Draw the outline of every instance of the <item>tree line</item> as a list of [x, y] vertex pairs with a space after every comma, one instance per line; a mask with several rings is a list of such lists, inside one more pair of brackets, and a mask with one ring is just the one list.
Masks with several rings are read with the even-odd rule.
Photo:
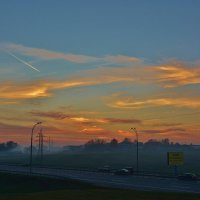
[[10, 151], [15, 149], [19, 146], [18, 145], [17, 143], [12, 141], [7, 141], [9, 142], [0, 143], [0, 151]]
[[[137, 141], [132, 141], [128, 138], [124, 138], [120, 143], [117, 139], [114, 138], [108, 142], [106, 140], [102, 139], [94, 139], [90, 140], [84, 144], [84, 148], [87, 149], [103, 149], [108, 148], [106, 149], [112, 148], [110, 149], [119, 148], [129, 148], [136, 145]], [[192, 145], [193, 144], [187, 145], [189, 144], [181, 144], [177, 142], [173, 142], [168, 139], [169, 138], [165, 138], [160, 140], [152, 139], [151, 139], [145, 142], [138, 142], [140, 148], [141, 147], [152, 147], [150, 148], [157, 147], [191, 147]]]

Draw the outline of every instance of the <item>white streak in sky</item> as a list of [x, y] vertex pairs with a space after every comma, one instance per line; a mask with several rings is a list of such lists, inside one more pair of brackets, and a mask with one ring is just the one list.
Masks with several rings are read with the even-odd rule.
[[20, 62], [31, 68], [36, 71], [41, 72], [39, 70], [30, 64], [25, 61], [24, 61], [16, 56], [10, 52], [6, 52]]

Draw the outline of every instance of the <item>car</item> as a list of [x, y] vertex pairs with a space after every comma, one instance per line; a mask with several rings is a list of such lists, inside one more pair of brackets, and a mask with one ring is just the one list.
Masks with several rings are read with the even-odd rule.
[[111, 167], [106, 165], [106, 166], [103, 167], [98, 169], [98, 172], [102, 172], [107, 173], [111, 172]]
[[117, 175], [130, 175], [130, 171], [124, 168], [125, 169], [120, 169], [115, 171], [114, 174]]
[[132, 167], [125, 167], [125, 169], [127, 169], [131, 175], [134, 174], [134, 168]]
[[179, 181], [180, 180], [191, 181], [197, 181], [197, 176], [195, 174], [191, 173], [186, 173], [177, 177]]

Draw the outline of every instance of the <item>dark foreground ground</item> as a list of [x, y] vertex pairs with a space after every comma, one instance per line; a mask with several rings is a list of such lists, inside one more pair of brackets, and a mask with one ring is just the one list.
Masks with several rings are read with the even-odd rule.
[[146, 200], [175, 200], [179, 199], [184, 200], [200, 200], [200, 195], [196, 194], [174, 193], [150, 192], [135, 191], [131, 190], [107, 189], [80, 182], [68, 179], [69, 180], [59, 180], [50, 178], [40, 177], [33, 177], [22, 175], [17, 175], [2, 173], [0, 173], [0, 200], [30, 200], [34, 199], [41, 200], [99, 200]]

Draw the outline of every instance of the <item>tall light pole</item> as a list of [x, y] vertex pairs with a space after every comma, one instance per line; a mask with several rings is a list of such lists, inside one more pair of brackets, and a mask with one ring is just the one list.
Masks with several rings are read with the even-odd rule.
[[34, 130], [36, 126], [42, 123], [43, 122], [37, 122], [37, 123], [33, 125], [31, 133], [31, 141], [30, 154], [30, 175], [32, 172], [32, 156], [33, 142], [33, 136]]
[[131, 128], [131, 130], [133, 130], [135, 132], [136, 136], [136, 144], [137, 148], [136, 155], [136, 169], [138, 175], [139, 172], [139, 154], [138, 143], [139, 145], [138, 137], [138, 133], [136, 128]]

